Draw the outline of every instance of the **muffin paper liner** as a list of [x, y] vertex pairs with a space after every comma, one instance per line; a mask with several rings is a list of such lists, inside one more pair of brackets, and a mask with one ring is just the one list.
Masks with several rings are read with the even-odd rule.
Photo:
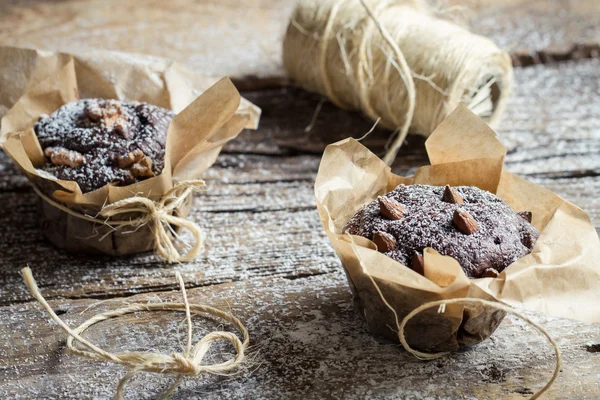
[[[1, 122], [0, 141], [4, 150], [38, 190], [58, 203], [77, 213], [95, 216], [107, 205], [137, 196], [147, 198], [157, 202], [179, 182], [197, 180], [214, 162], [224, 144], [239, 134], [243, 128], [256, 129], [261, 110], [241, 96], [228, 78], [218, 79], [198, 75], [176, 63], [155, 57], [103, 51], [77, 55], [7, 47], [0, 47], [0, 115], [4, 114]], [[81, 98], [102, 98], [145, 102], [176, 111], [176, 115], [169, 126], [165, 151], [165, 165], [161, 174], [135, 184], [124, 186], [107, 185], [92, 192], [82, 193], [76, 182], [56, 179], [36, 169], [43, 166], [45, 159], [33, 128], [41, 114], [51, 114], [64, 104]], [[152, 224], [116, 229], [110, 225], [94, 223], [70, 214], [46, 201], [40, 201], [42, 229], [45, 236], [59, 247], [78, 252], [120, 255], [150, 250], [156, 246]], [[187, 217], [193, 198], [190, 194], [173, 213], [180, 217]], [[138, 213], [124, 213], [113, 218], [121, 221], [139, 217]]]
[[[371, 276], [385, 298], [401, 319], [420, 305], [432, 301], [464, 297], [498, 301], [517, 308], [588, 322], [600, 322], [600, 241], [593, 225], [584, 211], [550, 191], [502, 169], [506, 151], [489, 126], [463, 106], [459, 107], [443, 121], [425, 143], [431, 165], [420, 167], [411, 178], [394, 175], [383, 161], [354, 139], [346, 139], [330, 145], [325, 150], [315, 183], [315, 193], [318, 211], [325, 230], [345, 270], [355, 301], [372, 333], [398, 341], [397, 325], [393, 313], [385, 304], [372, 281]], [[428, 248], [424, 250], [425, 277], [376, 250], [375, 244], [366, 238], [342, 233], [344, 225], [363, 206], [395, 188], [399, 184], [458, 185], [475, 186], [498, 195], [516, 211], [532, 211], [532, 224], [541, 232], [532, 252], [509, 266], [496, 278], [468, 279], [457, 261]], [[486, 306], [447, 305], [443, 314], [434, 309], [423, 311], [408, 322], [405, 333], [408, 344], [414, 348], [430, 351], [451, 351], [483, 341], [491, 335], [505, 316], [504, 312]]]

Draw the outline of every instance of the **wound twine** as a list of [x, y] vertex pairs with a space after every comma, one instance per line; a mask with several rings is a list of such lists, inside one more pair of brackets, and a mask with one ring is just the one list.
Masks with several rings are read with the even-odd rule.
[[[184, 218], [174, 215], [175, 211], [183, 205], [189, 195], [206, 187], [204, 180], [187, 180], [178, 182], [158, 201], [154, 201], [146, 197], [140, 196], [135, 196], [123, 199], [108, 205], [104, 205], [96, 217], [77, 212], [54, 200], [42, 192], [37, 186], [33, 185], [34, 191], [45, 201], [51, 205], [75, 217], [90, 222], [104, 225], [110, 227], [113, 231], [125, 227], [131, 227], [138, 228], [149, 224], [153, 234], [157, 252], [169, 263], [187, 262], [195, 259], [202, 249], [204, 238], [203, 232], [197, 224]], [[181, 254], [173, 242], [173, 237], [171, 233], [171, 226], [187, 229], [192, 234], [194, 241], [189, 250], [185, 254]], [[139, 217], [122, 220], [110, 219], [125, 213], [140, 213]]]
[[398, 132], [383, 160], [390, 165], [409, 131], [428, 136], [459, 103], [463, 103], [492, 126], [497, 122], [504, 108], [512, 83], [512, 65], [509, 55], [499, 49], [492, 41], [477, 35], [450, 21], [438, 17], [434, 11], [414, 0], [301, 0], [291, 18], [283, 44], [283, 61], [288, 74], [303, 87], [326, 96], [339, 107], [351, 110], [360, 110], [373, 120], [380, 118], [383, 126]]
[[[189, 304], [183, 280], [179, 272], [175, 273], [183, 296], [184, 303], [158, 303], [136, 304], [126, 307], [98, 314], [91, 318], [75, 329], [70, 329], [56, 314], [41, 294], [34, 279], [30, 267], [21, 270], [24, 281], [33, 297], [38, 301], [51, 317], [69, 336], [67, 340], [67, 349], [75, 354], [95, 360], [112, 362], [129, 367], [129, 371], [119, 381], [115, 395], [115, 400], [123, 400], [124, 385], [137, 373], [141, 371], [163, 374], [175, 374], [176, 378], [160, 398], [165, 400], [175, 391], [183, 376], [198, 376], [202, 374], [224, 375], [238, 368], [244, 362], [244, 355], [249, 343], [249, 334], [241, 321], [231, 314], [206, 305]], [[110, 353], [96, 346], [81, 336], [86, 329], [99, 322], [138, 311], [184, 311], [186, 316], [187, 330], [187, 338], [185, 351], [182, 355], [177, 353], [169, 355], [159, 353], [147, 352]], [[242, 333], [242, 340], [236, 335], [230, 332], [220, 331], [210, 332], [192, 347], [192, 331], [191, 314], [207, 314], [231, 323]], [[229, 341], [235, 349], [236, 353], [233, 358], [217, 364], [202, 364], [203, 359], [213, 344], [219, 340]], [[73, 344], [74, 338], [91, 351], [78, 349]]]
[[[545, 386], [531, 396], [530, 400], [537, 399], [552, 386], [559, 374], [562, 367], [562, 358], [560, 350], [557, 343], [545, 328], [533, 321], [523, 313], [498, 302], [475, 298], [457, 298], [440, 300], [427, 302], [416, 308], [406, 315], [401, 322], [395, 309], [385, 298], [379, 286], [372, 275], [368, 273], [360, 256], [353, 248], [353, 251], [359, 261], [363, 271], [368, 277], [375, 288], [380, 298], [386, 307], [393, 313], [398, 333], [399, 340], [404, 349], [417, 358], [423, 360], [431, 360], [440, 358], [452, 353], [450, 352], [426, 353], [411, 348], [406, 339], [405, 334], [405, 329], [408, 321], [421, 312], [432, 307], [438, 306], [438, 313], [444, 313], [448, 304], [479, 305], [503, 311], [517, 316], [542, 333], [548, 340], [554, 349], [556, 362], [552, 377], [548, 381]], [[353, 246], [357, 245], [350, 234], [348, 236]]]

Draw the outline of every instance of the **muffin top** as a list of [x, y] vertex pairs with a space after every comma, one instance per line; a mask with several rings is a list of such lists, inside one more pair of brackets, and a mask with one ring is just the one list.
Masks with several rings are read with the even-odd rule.
[[168, 127], [175, 114], [169, 110], [145, 103], [98, 99], [84, 99], [63, 105], [50, 116], [42, 116], [34, 128], [36, 134], [46, 158], [46, 164], [40, 169], [59, 179], [77, 182], [83, 193], [98, 189], [107, 184], [120, 186], [132, 184], [156, 175], [160, 174], [164, 166], [165, 147]]
[[469, 278], [495, 277], [513, 262], [530, 253], [539, 235], [537, 231], [531, 224], [531, 213], [526, 212], [516, 213], [502, 199], [491, 193], [472, 186], [446, 187], [423, 185], [399, 185], [395, 189], [365, 206], [349, 220], [344, 229], [345, 233], [362, 236], [374, 241], [379, 251], [422, 274], [423, 270], [423, 249], [429, 246], [441, 254], [457, 259]]

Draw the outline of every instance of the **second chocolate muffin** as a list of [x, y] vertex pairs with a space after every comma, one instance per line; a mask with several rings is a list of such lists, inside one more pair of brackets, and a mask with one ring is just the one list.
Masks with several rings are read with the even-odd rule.
[[365, 237], [375, 242], [379, 251], [423, 274], [423, 262], [422, 253], [425, 247], [430, 247], [444, 255], [456, 258], [468, 276], [472, 278], [496, 276], [512, 263], [530, 252], [539, 236], [538, 232], [531, 224], [531, 213], [516, 213], [503, 200], [491, 193], [472, 186], [444, 187], [421, 185], [399, 185], [397, 188], [365, 206], [347, 222], [344, 232]]
[[98, 99], [85, 99], [63, 105], [51, 116], [43, 116], [33, 128], [48, 161], [41, 170], [59, 179], [77, 182], [82, 192], [90, 192], [110, 183], [119, 186], [128, 185], [160, 174], [164, 165], [165, 147], [168, 127], [175, 114], [169, 110], [145, 103]]

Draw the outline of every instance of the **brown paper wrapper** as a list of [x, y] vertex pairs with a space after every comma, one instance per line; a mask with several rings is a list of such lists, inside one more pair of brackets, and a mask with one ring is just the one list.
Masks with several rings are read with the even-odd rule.
[[[392, 312], [386, 306], [369, 277], [373, 277], [383, 295], [401, 319], [418, 306], [430, 301], [463, 297], [476, 298], [502, 302], [517, 308], [589, 322], [600, 322], [600, 241], [587, 213], [550, 191], [502, 170], [506, 151], [488, 126], [463, 106], [459, 107], [443, 121], [425, 143], [431, 165], [419, 168], [413, 177], [397, 176], [375, 155], [355, 140], [347, 139], [328, 146], [324, 153], [315, 184], [317, 207], [325, 230], [344, 268], [357, 305], [372, 333], [398, 340], [396, 323]], [[468, 279], [456, 260], [429, 249], [424, 250], [425, 277], [379, 252], [371, 241], [361, 237], [341, 234], [345, 224], [361, 207], [401, 184], [472, 185], [496, 194], [506, 201], [515, 211], [533, 211], [533, 224], [541, 233], [532, 252], [512, 264], [496, 278]], [[451, 351], [480, 342], [491, 335], [504, 317], [504, 313], [482, 306], [449, 305], [443, 314], [432, 308], [419, 314], [406, 325], [406, 338], [411, 347], [428, 351]]]
[[[76, 211], [95, 216], [104, 205], [134, 196], [144, 196], [157, 201], [179, 181], [196, 179], [213, 164], [223, 145], [236, 136], [243, 128], [256, 129], [260, 115], [260, 109], [241, 97], [228, 78], [216, 79], [195, 74], [178, 64], [155, 57], [102, 51], [79, 55], [4, 47], [0, 47], [0, 115], [4, 114], [1, 122], [0, 141], [3, 149], [33, 184], [52, 199]], [[51, 114], [64, 104], [81, 98], [104, 98], [147, 102], [177, 112], [168, 129], [164, 168], [161, 174], [138, 183], [120, 187], [107, 185], [93, 192], [83, 193], [75, 182], [54, 179], [38, 171], [45, 159], [32, 127], [41, 114]], [[42, 229], [45, 236], [59, 247], [78, 252], [120, 255], [150, 250], [154, 247], [154, 237], [148, 225], [133, 229], [117, 229], [84, 220], [61, 210], [42, 200], [40, 204]], [[184, 204], [175, 211], [178, 216], [187, 217], [191, 203], [191, 195]], [[137, 217], [129, 213], [119, 219], [127, 219]]]

